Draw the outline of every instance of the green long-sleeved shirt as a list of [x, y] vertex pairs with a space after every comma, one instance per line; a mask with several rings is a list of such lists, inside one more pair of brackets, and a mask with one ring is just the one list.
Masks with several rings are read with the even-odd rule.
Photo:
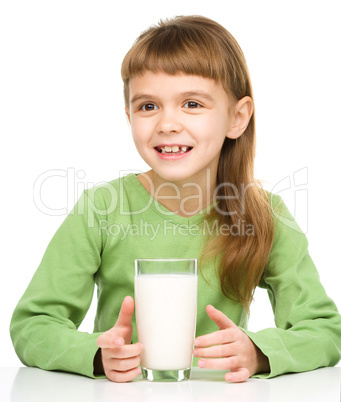
[[[127, 295], [134, 296], [134, 258], [198, 258], [204, 244], [204, 234], [209, 229], [204, 220], [204, 211], [194, 216], [187, 218], [172, 213], [151, 197], [133, 173], [125, 177], [85, 191], [52, 239], [35, 274], [13, 313], [11, 324], [11, 337], [18, 356], [25, 365], [39, 367], [43, 369], [69, 371], [93, 377], [93, 360], [98, 348], [96, 341], [98, 336], [115, 324], [123, 298]], [[267, 267], [267, 273], [259, 285], [267, 289], [275, 317], [276, 328], [268, 328], [255, 333], [247, 330], [248, 317], [242, 306], [223, 296], [211, 262], [202, 267], [206, 280], [199, 274], [198, 287], [197, 336], [216, 331], [218, 327], [206, 316], [205, 305], [211, 304], [231, 318], [252, 340], [270, 360], [270, 373], [261, 374], [254, 377], [268, 378], [289, 372], [299, 372], [336, 364], [340, 360], [341, 348], [341, 318], [334, 303], [326, 294], [308, 250], [307, 238], [302, 232], [279, 196], [269, 194], [275, 210], [274, 216], [275, 236]], [[90, 305], [95, 283], [98, 288], [98, 303], [93, 334], [77, 331]], [[133, 316], [133, 342], [137, 342], [135, 320]], [[246, 231], [248, 227], [230, 228], [231, 232]]]

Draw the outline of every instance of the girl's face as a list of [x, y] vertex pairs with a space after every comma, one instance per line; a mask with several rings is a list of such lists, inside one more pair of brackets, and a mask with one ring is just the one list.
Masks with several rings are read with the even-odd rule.
[[232, 127], [235, 119], [230, 117], [229, 110], [234, 109], [232, 104], [221, 84], [212, 79], [187, 75], [170, 75], [161, 72], [155, 73], [147, 71], [143, 75], [134, 77], [129, 82], [130, 103], [126, 110], [131, 125], [134, 142], [140, 155], [159, 177], [166, 181], [176, 182], [191, 181], [197, 183], [204, 182], [209, 170], [210, 177], [216, 178], [219, 156], [225, 137], [236, 138]]

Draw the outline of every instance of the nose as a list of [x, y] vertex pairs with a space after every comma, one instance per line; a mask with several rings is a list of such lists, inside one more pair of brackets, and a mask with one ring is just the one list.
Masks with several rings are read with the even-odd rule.
[[159, 118], [157, 123], [156, 130], [158, 134], [168, 134], [177, 133], [181, 132], [182, 128], [182, 124], [180, 120], [180, 117], [176, 110], [166, 109], [164, 109], [158, 116]]

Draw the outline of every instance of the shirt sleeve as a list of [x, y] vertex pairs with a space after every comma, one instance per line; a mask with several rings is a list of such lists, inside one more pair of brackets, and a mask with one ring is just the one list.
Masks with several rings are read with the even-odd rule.
[[90, 306], [94, 290], [95, 281], [94, 277], [101, 263], [101, 253], [103, 245], [103, 237], [98, 225], [98, 208], [94, 202], [94, 191], [90, 197], [87, 190], [82, 195], [72, 211], [66, 218], [50, 242], [41, 262], [28, 287], [14, 311], [10, 326], [10, 331], [13, 344], [17, 354], [23, 364], [49, 370], [60, 370], [82, 374], [94, 378], [93, 367], [93, 360], [98, 348], [96, 343], [99, 333], [88, 334], [77, 330]]
[[341, 317], [334, 302], [328, 297], [320, 281], [318, 273], [308, 251], [308, 240], [279, 196], [273, 196], [273, 200], [277, 198], [277, 204], [273, 209], [275, 224], [275, 236], [266, 271], [259, 286], [267, 290], [274, 314], [276, 328], [269, 328], [256, 332], [243, 330], [268, 358], [270, 363], [270, 373], [259, 374], [254, 376], [260, 378], [270, 378], [284, 373], [309, 371], [324, 366], [334, 366], [340, 360], [341, 350]]

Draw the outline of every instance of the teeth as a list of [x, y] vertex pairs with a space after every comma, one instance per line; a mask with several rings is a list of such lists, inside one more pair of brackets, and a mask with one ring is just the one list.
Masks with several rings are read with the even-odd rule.
[[180, 153], [183, 153], [187, 151], [189, 147], [187, 146], [181, 146], [183, 147], [175, 146], [163, 146], [165, 147], [160, 147], [162, 153], [179, 153], [180, 150]]
[[[169, 147], [165, 146], [166, 147], [161, 147], [162, 151], [165, 152], [175, 152], [173, 153], [179, 152], [180, 149], [178, 145], [174, 145], [173, 147]], [[188, 148], [189, 147], [181, 147], [181, 151], [186, 152]]]

